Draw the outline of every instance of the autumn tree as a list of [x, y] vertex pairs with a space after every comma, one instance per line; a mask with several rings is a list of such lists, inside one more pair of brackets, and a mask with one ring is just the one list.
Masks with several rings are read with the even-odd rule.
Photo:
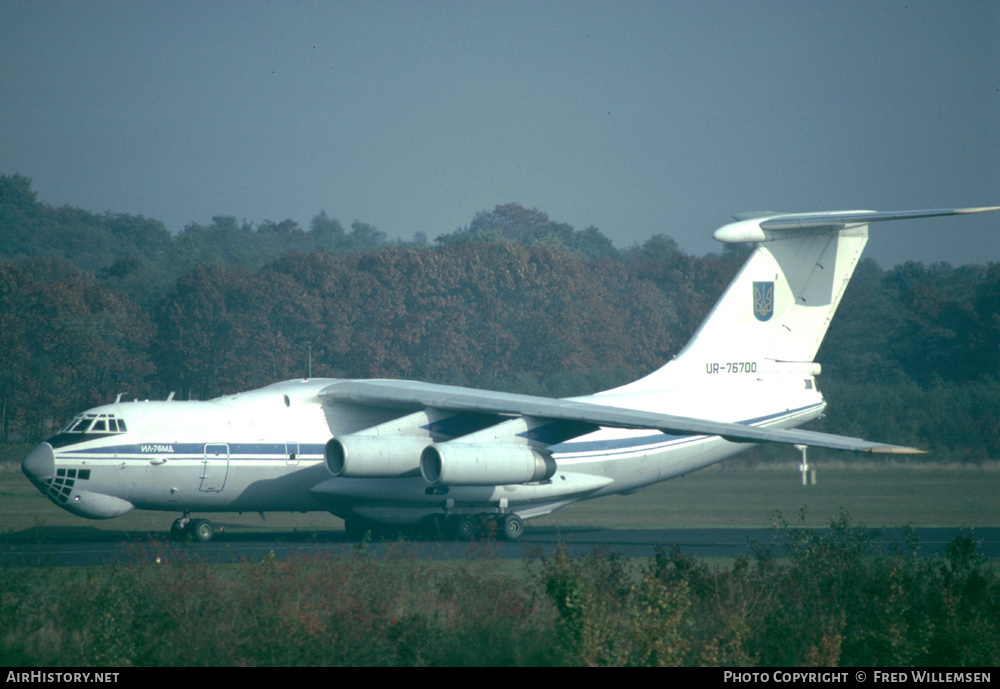
[[459, 229], [454, 232], [440, 235], [435, 241], [442, 246], [456, 246], [470, 242], [488, 242], [495, 241], [516, 242], [529, 247], [545, 247], [587, 259], [600, 258], [617, 258], [618, 254], [611, 241], [592, 225], [579, 233], [569, 224], [553, 222], [547, 214], [536, 209], [527, 209], [515, 203], [496, 206], [492, 211], [481, 211], [477, 213], [468, 227]]
[[4, 437], [14, 434], [35, 437], [51, 431], [54, 426], [82, 409], [111, 401], [117, 393], [147, 394], [153, 370], [147, 351], [152, 328], [148, 318], [122, 293], [102, 287], [93, 277], [63, 261], [36, 259], [20, 265], [0, 262], [0, 400], [4, 413]]
[[[301, 315], [308, 311], [300, 301], [289, 305], [301, 291], [287, 276], [269, 270], [253, 271], [240, 267], [197, 266], [182, 277], [160, 305], [157, 315], [158, 336], [152, 351], [161, 382], [188, 397], [206, 397], [258, 387], [278, 380], [292, 377], [303, 368], [295, 366], [298, 358], [292, 344], [298, 334], [311, 332], [312, 326]], [[286, 337], [283, 328], [297, 330]]]

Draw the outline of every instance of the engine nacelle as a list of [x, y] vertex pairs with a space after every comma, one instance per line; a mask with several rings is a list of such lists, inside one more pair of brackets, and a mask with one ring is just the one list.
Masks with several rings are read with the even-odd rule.
[[399, 477], [406, 475], [416, 475], [419, 465], [422, 450], [432, 442], [430, 438], [423, 438], [400, 436], [380, 436], [347, 435], [327, 441], [324, 453], [327, 466], [332, 475], [339, 477], [374, 478]]
[[428, 446], [423, 450], [420, 460], [420, 469], [425, 481], [435, 485], [495, 485], [518, 484], [546, 480], [554, 474], [556, 469], [555, 461], [550, 456], [523, 445], [479, 444], [449, 442]]

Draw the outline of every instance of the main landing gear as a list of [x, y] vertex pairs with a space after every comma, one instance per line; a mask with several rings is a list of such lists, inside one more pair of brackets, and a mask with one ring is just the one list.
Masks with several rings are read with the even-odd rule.
[[215, 532], [215, 528], [212, 522], [206, 519], [191, 519], [189, 513], [185, 512], [183, 517], [176, 520], [173, 524], [170, 531], [171, 539], [177, 541], [183, 541], [192, 540], [200, 542], [205, 542], [210, 541], [213, 537]]
[[481, 536], [496, 537], [506, 540], [516, 540], [522, 536], [525, 528], [523, 520], [515, 514], [508, 514], [504, 516], [488, 514], [478, 514], [474, 515], [452, 515], [445, 520], [445, 532], [456, 540], [465, 541]]
[[447, 539], [461, 541], [468, 541], [478, 538], [500, 538], [504, 540], [516, 540], [522, 536], [525, 528], [523, 520], [515, 514], [499, 515], [483, 513], [481, 514], [456, 514], [445, 517], [435, 517], [428, 519], [422, 527], [391, 527], [352, 515], [345, 518], [345, 531], [349, 540], [357, 542], [368, 536], [374, 539], [393, 539], [400, 536], [420, 539], [427, 538], [434, 540]]

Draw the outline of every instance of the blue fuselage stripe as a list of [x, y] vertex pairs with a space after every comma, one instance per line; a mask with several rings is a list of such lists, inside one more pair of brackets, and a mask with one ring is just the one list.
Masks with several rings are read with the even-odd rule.
[[[170, 457], [189, 459], [200, 459], [205, 457], [206, 446], [217, 445], [228, 445], [230, 460], [267, 460], [288, 459], [288, 446], [284, 443], [228, 443], [217, 441], [210, 443], [201, 442], [167, 443], [147, 442], [74, 449], [60, 448], [56, 455], [63, 458], [95, 459], [142, 460], [152, 457]], [[676, 435], [659, 432], [653, 432], [639, 436], [598, 440], [561, 442], [549, 446], [548, 450], [556, 455], [604, 453], [641, 450], [701, 441], [706, 436]], [[817, 404], [749, 419], [738, 423], [749, 426], [775, 423], [821, 408], [823, 404]], [[297, 458], [321, 458], [324, 453], [324, 445], [315, 443], [298, 443]]]
[[[230, 459], [286, 459], [288, 446], [284, 443], [227, 443], [223, 442], [203, 443], [155, 443], [151, 442], [62, 450], [56, 453], [61, 457], [114, 458], [139, 458], [156, 457], [201, 458], [205, 456], [206, 446], [228, 445]], [[308, 456], [323, 456], [324, 445], [299, 443], [297, 447], [297, 457]]]

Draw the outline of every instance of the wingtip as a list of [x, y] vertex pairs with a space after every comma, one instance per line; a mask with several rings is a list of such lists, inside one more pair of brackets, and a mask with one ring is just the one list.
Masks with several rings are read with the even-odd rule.
[[927, 454], [926, 451], [915, 448], [899, 446], [885, 445], [872, 447], [866, 451], [873, 454], [913, 455]]
[[1000, 210], [1000, 206], [994, 206], [992, 207], [979, 207], [956, 209], [956, 214], [969, 214], [987, 212], [998, 210]]

